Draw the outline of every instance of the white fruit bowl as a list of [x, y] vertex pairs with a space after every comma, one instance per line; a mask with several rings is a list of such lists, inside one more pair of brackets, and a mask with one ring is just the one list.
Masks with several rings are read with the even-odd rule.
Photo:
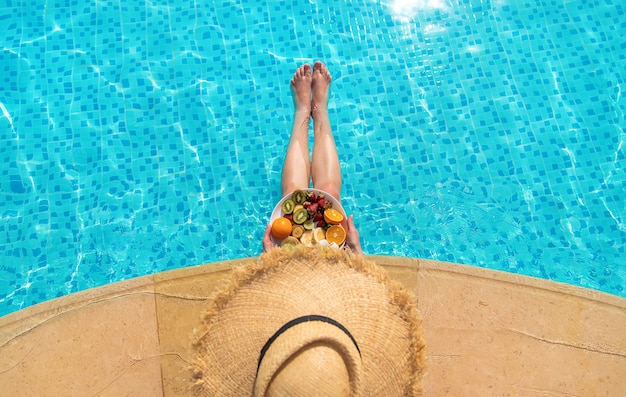
[[[332, 208], [338, 211], [346, 218], [346, 214], [344, 210], [339, 201], [328, 193], [319, 189], [310, 188], [306, 189], [300, 189], [304, 192], [312, 192], [316, 194], [316, 195], [323, 194], [325, 199], [330, 201], [332, 204]], [[282, 209], [282, 204], [287, 200], [292, 198], [292, 192], [281, 199], [276, 205], [270, 217], [270, 224], [272, 224], [276, 219], [285, 215]], [[282, 239], [277, 239], [271, 236], [272, 242], [277, 245], [281, 245]], [[341, 246], [342, 248], [345, 244], [345, 241]]]

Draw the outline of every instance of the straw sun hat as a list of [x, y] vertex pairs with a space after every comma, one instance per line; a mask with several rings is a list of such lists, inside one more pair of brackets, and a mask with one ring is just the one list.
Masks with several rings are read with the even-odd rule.
[[389, 280], [385, 272], [372, 262], [346, 251], [329, 248], [314, 249], [297, 247], [292, 250], [277, 248], [263, 255], [255, 263], [235, 270], [230, 284], [213, 299], [197, 332], [195, 343], [197, 354], [194, 370], [196, 381], [194, 389], [196, 396], [422, 396], [422, 378], [424, 370], [424, 345], [414, 298], [398, 284]]

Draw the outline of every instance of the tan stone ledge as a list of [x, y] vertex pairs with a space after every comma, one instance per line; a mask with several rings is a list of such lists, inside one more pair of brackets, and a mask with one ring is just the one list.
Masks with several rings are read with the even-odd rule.
[[[538, 396], [542, 395], [605, 396], [621, 395], [626, 388], [626, 299], [600, 292], [533, 278], [474, 267], [428, 260], [371, 256], [375, 262], [387, 269], [391, 277], [416, 294], [426, 340], [429, 369], [425, 381], [426, 395], [439, 396]], [[190, 344], [191, 333], [207, 304], [206, 300], [227, 281], [233, 268], [255, 259], [249, 258], [175, 270], [112, 284], [49, 301], [0, 318], [0, 389], [3, 395], [74, 396], [94, 395], [101, 396], [189, 396], [191, 383], [188, 367], [194, 357]]]

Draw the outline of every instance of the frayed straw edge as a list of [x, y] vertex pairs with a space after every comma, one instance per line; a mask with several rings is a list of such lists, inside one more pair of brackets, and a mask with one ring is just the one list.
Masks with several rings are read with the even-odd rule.
[[[421, 326], [421, 321], [418, 315], [414, 296], [399, 283], [390, 279], [386, 271], [381, 267], [361, 255], [357, 255], [348, 250], [338, 250], [330, 247], [310, 248], [301, 245], [288, 250], [280, 248], [273, 249], [261, 255], [258, 261], [234, 269], [231, 279], [227, 286], [211, 298], [211, 305], [201, 317], [202, 323], [194, 331], [193, 345], [198, 351], [202, 341], [209, 334], [212, 322], [217, 314], [225, 308], [240, 288], [244, 287], [260, 277], [266, 277], [286, 263], [294, 260], [323, 258], [335, 263], [341, 263], [350, 268], [367, 276], [384, 285], [388, 292], [388, 297], [392, 306], [397, 308], [397, 313], [401, 319], [407, 322], [411, 333], [410, 337], [413, 356], [409, 363], [412, 367], [410, 384], [405, 392], [407, 396], [414, 396], [419, 397], [423, 395], [423, 378], [426, 371], [425, 348]], [[200, 395], [201, 390], [205, 383], [202, 379], [206, 365], [201, 359], [197, 358], [191, 366], [196, 381], [192, 387], [196, 395]]]

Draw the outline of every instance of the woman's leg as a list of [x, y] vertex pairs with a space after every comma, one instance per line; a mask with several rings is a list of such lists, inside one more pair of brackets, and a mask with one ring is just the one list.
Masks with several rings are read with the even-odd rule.
[[295, 109], [294, 118], [291, 135], [283, 167], [281, 184], [283, 196], [297, 189], [304, 189], [309, 187], [309, 183], [311, 172], [311, 165], [308, 145], [309, 135], [309, 125], [311, 110], [311, 86], [312, 78], [310, 65], [306, 64], [298, 68], [294, 74], [290, 84], [294, 102]]
[[311, 86], [312, 90], [311, 114], [314, 122], [314, 142], [312, 166], [311, 169], [314, 187], [326, 191], [339, 200], [342, 180], [340, 166], [335, 141], [331, 129], [327, 105], [328, 105], [330, 86], [332, 78], [326, 66], [320, 62], [314, 63]]

